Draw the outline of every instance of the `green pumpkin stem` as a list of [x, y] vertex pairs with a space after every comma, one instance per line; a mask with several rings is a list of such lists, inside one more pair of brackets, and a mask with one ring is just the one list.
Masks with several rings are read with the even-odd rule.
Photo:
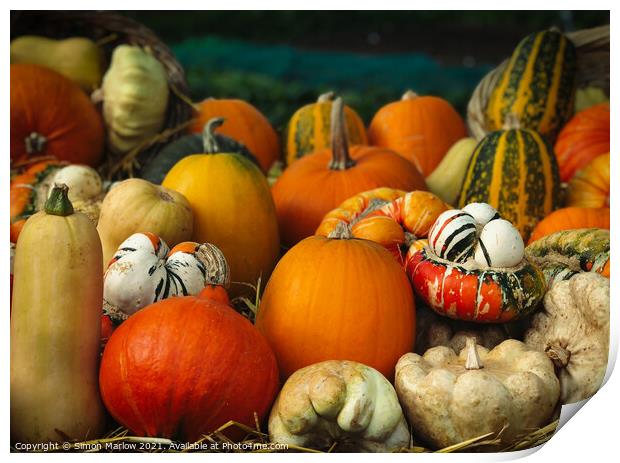
[[332, 104], [331, 117], [331, 137], [332, 159], [329, 165], [329, 169], [334, 170], [345, 170], [356, 165], [355, 161], [350, 157], [346, 130], [346, 126], [344, 118], [344, 105], [341, 97], [337, 97]]
[[205, 124], [202, 135], [203, 140], [203, 144], [204, 154], [215, 154], [221, 152], [219, 144], [216, 136], [215, 135], [215, 130], [221, 126], [225, 121], [225, 119], [220, 117], [211, 119]]
[[68, 193], [69, 187], [65, 184], [54, 184], [54, 185], [50, 194], [44, 205], [44, 210], [47, 214], [61, 216], [65, 217], [75, 213], [71, 202], [68, 197]]

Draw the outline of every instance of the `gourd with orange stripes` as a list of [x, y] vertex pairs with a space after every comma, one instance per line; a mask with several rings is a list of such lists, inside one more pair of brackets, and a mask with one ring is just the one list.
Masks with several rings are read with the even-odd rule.
[[522, 127], [538, 131], [553, 143], [559, 131], [572, 114], [576, 72], [576, 51], [573, 43], [559, 31], [552, 29], [530, 34], [519, 43], [493, 89], [486, 110], [487, 130], [492, 131], [501, 129], [510, 113], [518, 117]]
[[502, 217], [511, 222], [519, 231], [525, 243], [536, 224], [560, 205], [560, 183], [558, 165], [552, 150], [540, 134], [532, 130], [519, 128], [519, 123], [510, 117], [505, 130], [496, 131], [489, 134], [479, 143], [469, 163], [458, 200], [458, 207], [462, 208], [467, 204], [474, 202], [487, 203], [496, 209]]

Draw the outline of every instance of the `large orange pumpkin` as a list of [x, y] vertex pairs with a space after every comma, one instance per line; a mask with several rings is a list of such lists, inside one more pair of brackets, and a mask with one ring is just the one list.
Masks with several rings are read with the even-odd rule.
[[610, 201], [610, 155], [608, 153], [595, 158], [588, 164], [574, 175], [568, 185], [567, 206], [584, 207], [609, 207]]
[[375, 115], [370, 124], [368, 133], [371, 145], [385, 147], [393, 150], [415, 164], [426, 177], [435, 169], [449, 149], [455, 142], [467, 135], [466, 127], [462, 118], [446, 100], [433, 96], [419, 96], [411, 91], [407, 91], [400, 101], [390, 103], [380, 109]]
[[584, 207], [565, 207], [557, 210], [553, 212], [537, 224], [529, 238], [528, 244], [529, 244], [543, 237], [559, 231], [566, 230], [588, 228], [593, 228], [610, 229], [610, 209], [605, 207], [596, 208]]
[[[164, 437], [194, 442], [204, 433], [209, 433], [230, 420], [234, 420], [249, 426], [255, 427], [254, 411], [261, 421], [265, 417], [278, 390], [278, 370], [274, 355], [266, 341], [250, 322], [220, 300], [201, 295], [170, 298], [148, 306], [130, 317], [115, 330], [107, 342], [101, 363], [99, 381], [103, 400], [108, 410], [116, 420], [137, 435]], [[240, 434], [232, 434], [232, 438], [241, 438]]]
[[377, 369], [388, 378], [393, 378], [395, 365], [400, 356], [412, 349], [415, 341], [415, 307], [411, 288], [403, 270], [389, 252], [379, 244], [367, 240], [351, 239], [349, 234], [336, 235], [342, 238], [308, 237], [289, 250], [279, 262], [268, 283], [260, 303], [256, 325], [274, 349], [283, 381], [299, 368], [326, 360], [350, 360], [360, 362]]
[[56, 72], [44, 67], [30, 64], [11, 64], [10, 69], [10, 91], [11, 95], [10, 110], [10, 154], [12, 162], [21, 162], [30, 157], [47, 155], [70, 162], [96, 166], [101, 162], [104, 145], [104, 128], [102, 119], [91, 101], [76, 83]]
[[576, 172], [584, 167], [596, 157], [610, 151], [610, 108], [609, 103], [602, 103], [591, 107], [576, 114], [562, 129], [555, 144], [554, 149], [559, 166], [561, 181], [568, 182]]
[[205, 124], [214, 118], [224, 118], [225, 122], [217, 131], [245, 145], [256, 158], [263, 172], [267, 173], [274, 161], [278, 159], [280, 152], [280, 144], [278, 135], [265, 116], [256, 108], [243, 100], [235, 99], [223, 99], [207, 98], [199, 104], [197, 117], [191, 127], [191, 131], [195, 133], [202, 133]]
[[345, 130], [342, 99], [337, 97], [332, 106], [332, 148], [315, 152], [296, 161], [280, 176], [272, 188], [273, 195], [276, 206], [282, 241], [286, 246], [292, 246], [300, 240], [314, 233], [326, 213], [335, 208], [346, 199], [364, 191], [379, 187], [387, 187], [407, 190], [426, 189], [426, 185], [423, 177], [413, 164], [388, 149], [358, 145], [349, 148]]

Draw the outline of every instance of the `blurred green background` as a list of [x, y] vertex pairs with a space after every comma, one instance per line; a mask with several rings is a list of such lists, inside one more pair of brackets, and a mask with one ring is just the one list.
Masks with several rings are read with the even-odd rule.
[[219, 98], [236, 97], [253, 102], [280, 130], [297, 108], [314, 100], [322, 91], [333, 90], [342, 95], [347, 103], [356, 108], [367, 124], [379, 107], [398, 98], [408, 87], [421, 94], [439, 95], [447, 99], [462, 113], [476, 84], [490, 69], [509, 55], [520, 39], [531, 32], [554, 26], [567, 31], [609, 24], [609, 11], [200, 11], [129, 11], [123, 13], [150, 27], [173, 51], [186, 70], [192, 100], [198, 101], [208, 96]]

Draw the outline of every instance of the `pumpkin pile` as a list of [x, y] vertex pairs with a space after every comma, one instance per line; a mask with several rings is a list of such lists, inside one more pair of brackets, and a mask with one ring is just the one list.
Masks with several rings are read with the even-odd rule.
[[[48, 443], [98, 439], [120, 424], [133, 436], [166, 438], [187, 443], [208, 440], [242, 441], [255, 427], [266, 430], [271, 443], [316, 450], [391, 452], [422, 445], [436, 450], [493, 432], [497, 450], [556, 420], [562, 405], [590, 398], [603, 383], [609, 353], [610, 199], [609, 103], [598, 103], [573, 114], [577, 64], [574, 44], [556, 29], [525, 36], [495, 80], [484, 115], [487, 134], [479, 140], [469, 136], [463, 118], [444, 98], [407, 91], [401, 100], [380, 107], [367, 128], [355, 109], [331, 91], [296, 111], [280, 134], [257, 108], [244, 100], [207, 98], [195, 106], [195, 117], [185, 133], [139, 166], [139, 176], [111, 182], [104, 165], [110, 153], [132, 153], [164, 130], [170, 91], [164, 67], [149, 51], [133, 45], [118, 45], [107, 64], [98, 45], [82, 36], [57, 41], [37, 36], [18, 37], [11, 46], [11, 442]], [[266, 175], [279, 159], [285, 169], [271, 186]]]

